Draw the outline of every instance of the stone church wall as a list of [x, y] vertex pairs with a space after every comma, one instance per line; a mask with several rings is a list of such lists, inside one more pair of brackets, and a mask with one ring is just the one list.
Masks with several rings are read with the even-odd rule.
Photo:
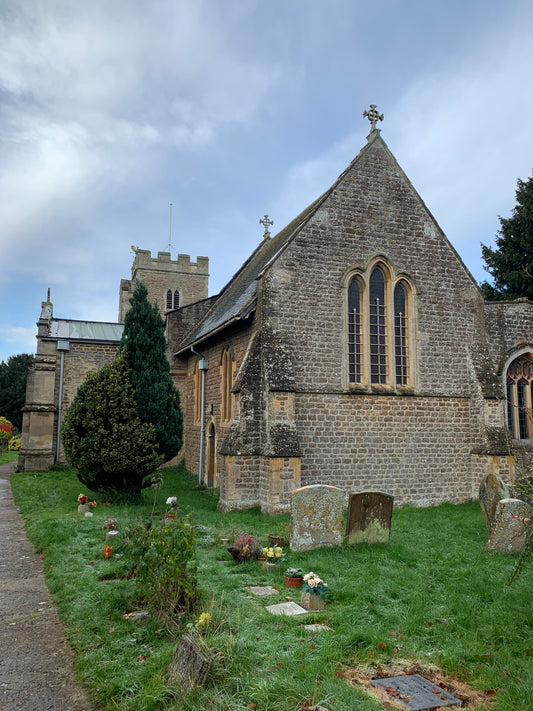
[[468, 416], [469, 398], [375, 396], [371, 395], [348, 395], [299, 393], [296, 398], [297, 412], [296, 418], [302, 451], [302, 485], [322, 483], [339, 487], [345, 491], [380, 490], [393, 495], [397, 504], [425, 506], [446, 501], [458, 502], [476, 497], [479, 481], [472, 468], [470, 420]]

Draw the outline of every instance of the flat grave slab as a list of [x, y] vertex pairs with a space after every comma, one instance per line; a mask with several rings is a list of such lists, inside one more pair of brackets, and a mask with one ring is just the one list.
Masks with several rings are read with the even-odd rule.
[[277, 594], [279, 594], [279, 591], [271, 586], [247, 586], [246, 589], [254, 595], [261, 596], [267, 596]]
[[303, 625], [305, 630], [307, 631], [314, 632], [329, 631], [333, 631], [331, 627], [318, 623], [314, 623], [316, 624]]
[[307, 610], [296, 603], [292, 602], [287, 602], [269, 606], [264, 608], [272, 614], [277, 615], [286, 615], [293, 616], [303, 614], [307, 614]]
[[437, 685], [418, 674], [385, 678], [373, 679], [371, 684], [384, 690], [397, 700], [413, 711], [428, 711], [432, 709], [460, 705], [461, 701]]

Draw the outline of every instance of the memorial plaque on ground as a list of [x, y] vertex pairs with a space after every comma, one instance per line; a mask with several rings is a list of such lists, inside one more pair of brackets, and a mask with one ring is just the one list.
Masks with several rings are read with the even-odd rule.
[[268, 606], [264, 608], [272, 614], [277, 615], [284, 615], [293, 616], [307, 613], [307, 610], [302, 607], [296, 603], [291, 601], [291, 602], [280, 603], [275, 605]]
[[343, 514], [345, 498], [344, 492], [336, 487], [324, 485], [312, 485], [292, 491], [291, 499], [290, 544], [291, 551], [306, 551], [325, 546], [336, 546], [342, 544], [343, 536]]
[[419, 674], [375, 679], [371, 680], [372, 685], [381, 688], [393, 698], [404, 704], [413, 711], [427, 711], [438, 708], [460, 705], [462, 701], [440, 687]]
[[278, 590], [270, 586], [246, 586], [246, 589], [251, 593], [258, 596], [268, 596], [278, 594]]
[[508, 485], [499, 477], [493, 473], [489, 473], [481, 483], [479, 489], [479, 502], [482, 509], [487, 527], [490, 533], [495, 517], [497, 505], [499, 501], [510, 497], [510, 491]]
[[184, 635], [180, 640], [172, 661], [168, 670], [168, 681], [181, 681], [187, 688], [192, 688], [196, 685], [203, 685], [207, 677], [211, 663], [209, 658], [190, 637]]
[[487, 544], [487, 549], [505, 553], [511, 553], [520, 552], [524, 546], [533, 516], [533, 506], [519, 499], [509, 498], [498, 502], [494, 521]]
[[362, 543], [375, 544], [383, 544], [389, 542], [393, 504], [393, 496], [380, 492], [363, 492], [350, 494], [346, 534], [346, 544], [353, 545]]

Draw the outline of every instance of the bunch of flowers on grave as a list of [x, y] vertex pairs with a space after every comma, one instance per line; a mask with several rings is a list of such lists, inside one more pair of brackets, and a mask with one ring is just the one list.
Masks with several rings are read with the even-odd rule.
[[262, 555], [266, 560], [267, 563], [274, 564], [279, 564], [284, 561], [284, 556], [282, 547], [278, 546], [273, 546], [269, 547], [264, 547], [262, 550]]
[[228, 551], [236, 562], [242, 562], [250, 560], [255, 560], [259, 558], [262, 550], [262, 548], [258, 540], [254, 536], [243, 534], [236, 537], [234, 544], [227, 549]]
[[109, 559], [112, 556], [113, 546], [108, 545], [106, 544], [104, 548], [104, 557], [105, 559]]
[[77, 500], [79, 505], [86, 505], [88, 500], [88, 498], [86, 494], [80, 493], [78, 496]]
[[175, 518], [177, 511], [179, 511], [179, 508], [176, 496], [171, 496], [166, 499], [167, 513], [167, 517]]
[[104, 523], [102, 527], [104, 530], [109, 531], [114, 531], [118, 530], [119, 527], [118, 520], [114, 519], [107, 519]]
[[313, 595], [317, 595], [324, 599], [328, 588], [327, 584], [315, 573], [311, 571], [305, 575], [304, 574], [303, 581], [302, 592], [307, 592]]
[[296, 579], [303, 578], [303, 573], [302, 569], [290, 567], [286, 569], [284, 573], [285, 577], [292, 579]]

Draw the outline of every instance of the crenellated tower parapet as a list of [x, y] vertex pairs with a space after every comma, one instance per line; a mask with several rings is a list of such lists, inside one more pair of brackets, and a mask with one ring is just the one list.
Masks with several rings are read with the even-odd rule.
[[191, 262], [190, 256], [185, 254], [179, 254], [176, 260], [172, 260], [170, 252], [158, 252], [157, 258], [152, 257], [150, 250], [135, 249], [135, 255], [132, 267], [131, 279], [122, 279], [120, 284], [119, 307], [119, 323], [123, 322], [126, 313], [130, 307], [129, 299], [132, 295], [137, 281], [143, 281], [148, 291], [148, 298], [150, 302], [157, 304], [162, 315], [169, 311], [207, 298], [208, 294], [209, 261], [207, 257], [198, 256], [196, 262]]

